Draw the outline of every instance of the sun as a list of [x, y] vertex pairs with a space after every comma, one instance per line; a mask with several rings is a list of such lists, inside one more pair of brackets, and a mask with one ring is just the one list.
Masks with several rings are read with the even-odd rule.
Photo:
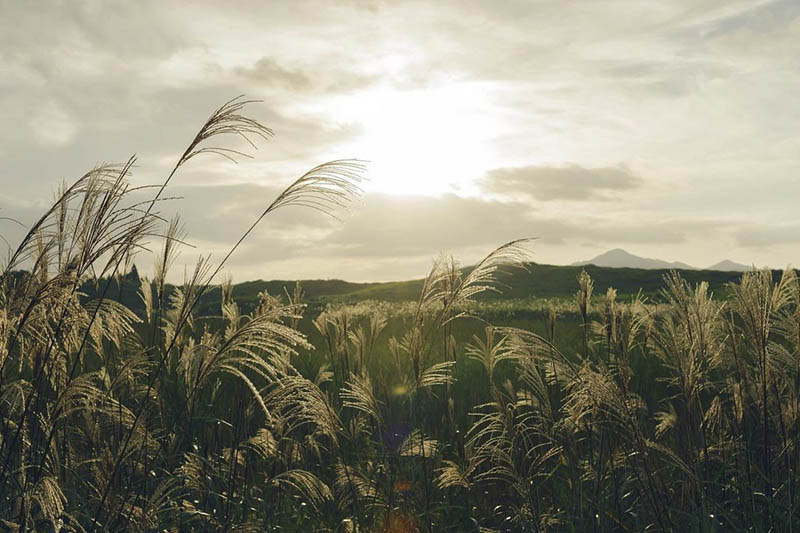
[[502, 126], [494, 120], [488, 87], [475, 83], [462, 83], [435, 87], [403, 90], [389, 87], [374, 88], [340, 100], [335, 107], [337, 118], [358, 123], [361, 131], [360, 136], [346, 146], [347, 150], [359, 157], [370, 161], [370, 191], [407, 195], [436, 195], [448, 192], [461, 192], [472, 187], [472, 183], [485, 172], [491, 162], [491, 141]]

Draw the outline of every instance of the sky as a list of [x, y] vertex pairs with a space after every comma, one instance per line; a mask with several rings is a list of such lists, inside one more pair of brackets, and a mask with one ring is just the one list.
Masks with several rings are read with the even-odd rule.
[[[167, 192], [178, 198], [161, 206], [164, 217], [179, 211], [193, 248], [184, 248], [178, 263], [193, 263], [201, 253], [219, 260], [275, 195], [309, 168], [331, 159], [356, 158], [369, 161], [364, 195], [336, 220], [309, 210], [287, 209], [265, 219], [226, 266], [233, 280], [335, 278], [364, 282], [422, 277], [441, 253], [470, 265], [505, 241], [534, 236], [534, 261], [559, 265], [587, 259], [612, 248], [703, 267], [726, 258], [760, 266], [797, 266], [800, 230], [800, 3], [795, 0], [519, 1], [183, 2], [0, 2], [0, 214], [30, 225], [49, 204], [60, 181], [73, 181], [100, 162], [123, 162], [135, 153], [134, 185], [160, 183], [213, 109], [239, 94], [258, 100], [246, 112], [276, 132], [238, 165], [209, 155], [183, 166]], [[14, 223], [0, 221], [0, 234], [12, 243], [22, 235]], [[135, 262], [146, 273], [155, 259], [142, 253]]]

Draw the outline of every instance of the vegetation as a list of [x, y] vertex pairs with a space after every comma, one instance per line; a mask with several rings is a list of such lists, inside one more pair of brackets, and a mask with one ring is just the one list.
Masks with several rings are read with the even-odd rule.
[[[473, 268], [463, 270], [452, 260], [440, 259], [416, 287], [415, 301], [332, 303], [308, 316], [301, 285], [284, 292], [262, 292], [245, 313], [236, 302], [231, 282], [214, 282], [227, 259], [213, 267], [204, 259], [179, 287], [168, 287], [166, 277], [183, 237], [178, 221], [163, 222], [156, 210], [173, 175], [196, 154], [215, 153], [235, 158], [241, 153], [208, 145], [210, 139], [231, 133], [253, 140], [272, 132], [240, 113], [246, 102], [236, 99], [213, 113], [150, 201], [139, 203], [126, 181], [132, 164], [95, 168], [62, 192], [9, 258], [0, 281], [0, 525], [20, 531], [433, 531], [631, 531], [683, 529], [693, 531], [793, 531], [797, 517], [800, 414], [800, 285], [794, 272], [751, 271], [727, 286], [726, 300], [713, 299], [707, 282], [691, 283], [677, 273], [668, 274], [655, 304], [641, 295], [622, 301], [610, 286], [600, 296], [589, 270], [572, 272], [573, 297], [515, 304], [482, 298], [515, 278], [529, 263], [524, 239], [499, 247]], [[287, 187], [243, 235], [274, 210], [295, 205], [330, 211], [357, 194], [362, 168], [357, 161], [336, 161], [314, 168]], [[164, 242], [152, 280], [131, 274], [132, 257], [156, 237]], [[199, 312], [211, 290], [219, 290], [215, 313]], [[136, 300], [122, 292], [132, 279], [140, 280]]]
[[[570, 301], [575, 289], [575, 279], [584, 270], [593, 278], [597, 292], [602, 296], [610, 286], [617, 290], [618, 299], [630, 300], [639, 294], [660, 302], [661, 292], [665, 287], [664, 278], [672, 271], [629, 268], [613, 268], [590, 265], [583, 267], [548, 265], [526, 262], [523, 268], [507, 273], [503, 280], [502, 292], [491, 291], [478, 296], [478, 301], [512, 309], [540, 308], [544, 300]], [[356, 283], [332, 279], [328, 280], [302, 280], [306, 303], [316, 309], [331, 303], [355, 303], [367, 301], [404, 302], [417, 301], [424, 279], [390, 282]], [[260, 293], [282, 294], [286, 287], [293, 287], [296, 280], [256, 280], [233, 285], [233, 295], [242, 309], [253, 310], [258, 302]], [[728, 298], [728, 284], [739, 280], [741, 274], [736, 272], [684, 270], [679, 272], [682, 278], [693, 284], [706, 281], [713, 292], [723, 298]], [[131, 309], [142, 310], [142, 303], [137, 294], [139, 287], [138, 273], [134, 273], [123, 280], [120, 290], [124, 291], [123, 301]], [[201, 314], [218, 312], [221, 295], [220, 287], [214, 286], [200, 300], [198, 310]], [[782, 272], [775, 270], [772, 276], [777, 280], [782, 276]], [[90, 284], [82, 289], [90, 294], [93, 290]], [[569, 306], [566, 312], [578, 311]], [[469, 268], [464, 268], [461, 273], [468, 273]], [[172, 287], [168, 286], [166, 291], [171, 292]]]

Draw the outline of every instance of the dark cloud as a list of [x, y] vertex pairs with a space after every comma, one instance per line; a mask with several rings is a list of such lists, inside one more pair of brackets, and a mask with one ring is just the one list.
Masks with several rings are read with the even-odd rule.
[[512, 196], [522, 194], [544, 201], [553, 200], [607, 200], [613, 198], [610, 194], [634, 189], [642, 185], [643, 180], [624, 166], [596, 168], [588, 168], [576, 165], [563, 166], [565, 167], [541, 166], [530, 166], [492, 169], [480, 185], [486, 192]]

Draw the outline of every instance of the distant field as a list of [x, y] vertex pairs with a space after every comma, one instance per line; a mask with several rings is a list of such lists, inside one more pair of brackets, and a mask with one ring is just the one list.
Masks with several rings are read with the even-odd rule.
[[[516, 269], [498, 277], [505, 286], [502, 293], [490, 293], [483, 295], [482, 299], [507, 299], [526, 300], [542, 298], [571, 298], [577, 289], [576, 278], [583, 269], [591, 276], [595, 283], [595, 294], [604, 293], [610, 287], [616, 288], [619, 296], [632, 296], [641, 290], [644, 295], [655, 296], [664, 288], [664, 276], [670, 271], [626, 268], [611, 268], [588, 265], [584, 267], [547, 265], [532, 263], [527, 265], [527, 271]], [[352, 283], [339, 280], [302, 280], [302, 286], [307, 298], [312, 301], [339, 301], [354, 302], [366, 300], [401, 301], [412, 301], [418, 299], [423, 279], [405, 281], [370, 283]], [[741, 279], [741, 272], [728, 272], [697, 270], [681, 270], [680, 276], [691, 284], [706, 281], [714, 293], [724, 297], [726, 284]], [[284, 287], [291, 289], [295, 282], [287, 280], [262, 281], [262, 280], [234, 284], [234, 296], [242, 302], [255, 301], [258, 293], [265, 290], [272, 294], [282, 294]], [[218, 291], [212, 291], [208, 296], [209, 301], [219, 297]], [[778, 277], [781, 271], [773, 271], [773, 277]]]
[[[478, 300], [485, 303], [480, 312], [489, 314], [494, 318], [532, 316], [540, 316], [545, 300], [559, 301], [564, 312], [574, 312], [571, 306], [562, 304], [572, 302], [577, 288], [577, 277], [583, 269], [591, 276], [595, 283], [594, 296], [596, 300], [611, 287], [617, 290], [617, 298], [622, 301], [629, 300], [639, 292], [650, 301], [657, 302], [664, 287], [664, 277], [670, 270], [598, 267], [594, 265], [580, 266], [564, 266], [529, 263], [525, 269], [511, 269], [498, 275], [501, 285], [501, 292], [487, 292], [480, 295]], [[394, 302], [409, 302], [418, 300], [423, 280], [419, 279], [402, 281], [362, 283], [333, 279], [329, 280], [300, 280], [304, 301], [313, 315], [329, 304], [375, 301]], [[243, 311], [251, 311], [259, 300], [259, 294], [265, 291], [274, 296], [293, 290], [297, 280], [253, 280], [233, 284], [233, 296]], [[693, 285], [702, 281], [708, 282], [711, 292], [724, 300], [727, 296], [727, 283], [738, 282], [742, 273], [701, 270], [680, 270], [681, 277]], [[139, 314], [144, 306], [138, 294], [140, 284], [137, 274], [129, 274], [120, 286], [112, 283], [111, 295]], [[197, 309], [199, 315], [217, 314], [219, 309], [220, 287], [212, 287], [200, 300]], [[96, 290], [93, 286], [85, 285], [82, 290], [88, 295], [94, 295]], [[781, 271], [773, 270], [773, 279], [778, 279]], [[175, 288], [167, 285], [167, 295]]]

